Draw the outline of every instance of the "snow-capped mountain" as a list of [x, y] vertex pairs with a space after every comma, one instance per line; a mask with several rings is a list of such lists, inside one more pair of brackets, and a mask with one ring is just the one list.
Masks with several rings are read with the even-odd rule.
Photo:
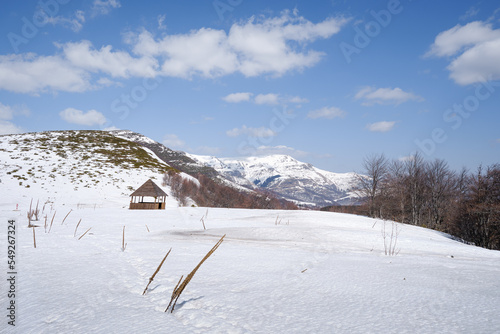
[[355, 173], [335, 173], [319, 169], [308, 163], [301, 162], [288, 155], [276, 155], [240, 158], [220, 158], [209, 156], [189, 155], [190, 157], [211, 167], [233, 182], [249, 188], [258, 188], [269, 190], [286, 199], [294, 201], [299, 204], [315, 206], [323, 206], [355, 203], [358, 197], [353, 190], [357, 184]]

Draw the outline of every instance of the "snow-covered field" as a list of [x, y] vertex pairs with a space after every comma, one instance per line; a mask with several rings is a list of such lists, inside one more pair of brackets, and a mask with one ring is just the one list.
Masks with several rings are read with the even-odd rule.
[[[499, 333], [500, 326], [500, 253], [462, 244], [437, 232], [411, 226], [402, 226], [397, 242], [398, 256], [385, 256], [382, 234], [383, 222], [351, 215], [308, 211], [280, 211], [217, 209], [181, 208], [171, 198], [165, 211], [126, 210], [128, 199], [116, 197], [108, 204], [93, 205], [92, 198], [82, 198], [79, 204], [68, 204], [62, 199], [44, 208], [49, 218], [57, 211], [51, 232], [46, 234], [43, 226], [36, 228], [36, 250], [33, 245], [32, 229], [27, 228], [26, 214], [30, 197], [9, 198], [2, 194], [0, 214], [4, 227], [0, 231], [4, 251], [1, 308], [5, 314], [0, 328], [19, 333], [381, 333]], [[10, 217], [17, 220], [16, 249], [17, 263], [16, 330], [7, 325], [6, 260], [7, 221]], [[181, 276], [189, 273], [224, 233], [226, 238], [220, 247], [202, 266], [181, 296], [174, 313], [165, 313], [173, 289]], [[172, 251], [144, 297], [142, 292], [159, 263], [171, 247]], [[126, 250], [121, 251], [123, 225], [125, 229]], [[89, 227], [93, 228], [83, 238], [77, 240]], [[12, 211], [20, 200], [20, 211]], [[82, 219], [75, 238], [75, 226]], [[61, 226], [63, 218], [72, 209], [71, 213]], [[205, 215], [205, 231], [200, 220]]]
[[[463, 244], [438, 232], [400, 224], [394, 257], [385, 255], [382, 221], [350, 215], [313, 211], [274, 211], [179, 207], [171, 195], [167, 200], [167, 209], [156, 211], [128, 210], [129, 194], [152, 176], [160, 186], [162, 176], [152, 168], [130, 168], [103, 162], [104, 156], [97, 151], [82, 159], [93, 148], [82, 141], [80, 150], [61, 147], [56, 140], [34, 142], [31, 138], [44, 137], [39, 134], [13, 138], [2, 137], [0, 148], [0, 242], [2, 253], [0, 308], [3, 312], [0, 324], [0, 333], [338, 333], [500, 333], [500, 253]], [[174, 313], [165, 313], [172, 291], [182, 275], [188, 275], [224, 233], [224, 242], [201, 267], [180, 297]], [[16, 219], [15, 250], [15, 298], [9, 292], [8, 219]], [[36, 249], [33, 243], [33, 229], [28, 227], [27, 212], [33, 198], [33, 209], [39, 199], [40, 220], [36, 222]], [[144, 296], [142, 292], [162, 259], [171, 247], [171, 253]], [[9, 304], [15, 302], [15, 327], [8, 325]], [[393, 224], [389, 222], [385, 226], [387, 244]], [[126, 248], [122, 252], [122, 235], [124, 225]], [[44, 229], [46, 215], [48, 226], [55, 215], [52, 228]], [[203, 230], [202, 216], [207, 229]]]

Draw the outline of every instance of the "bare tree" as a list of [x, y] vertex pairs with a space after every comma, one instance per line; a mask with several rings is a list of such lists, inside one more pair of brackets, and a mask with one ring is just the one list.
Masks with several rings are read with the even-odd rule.
[[410, 223], [414, 225], [421, 225], [422, 214], [425, 201], [426, 192], [425, 181], [426, 163], [421, 154], [417, 152], [409, 157], [404, 164], [407, 181], [410, 205]]
[[359, 192], [361, 196], [366, 198], [368, 202], [370, 216], [374, 217], [382, 215], [382, 202], [379, 197], [387, 177], [388, 167], [388, 159], [382, 154], [368, 156], [364, 159], [362, 165], [364, 175], [357, 174], [357, 179], [359, 183]]
[[456, 174], [449, 169], [448, 164], [443, 160], [437, 159], [427, 165], [426, 176], [427, 195], [426, 202], [428, 213], [428, 219], [427, 226], [436, 229], [440, 229], [452, 201], [454, 197], [458, 182]]

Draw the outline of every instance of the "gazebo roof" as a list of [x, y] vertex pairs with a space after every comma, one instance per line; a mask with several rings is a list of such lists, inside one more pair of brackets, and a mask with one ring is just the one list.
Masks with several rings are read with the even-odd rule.
[[156, 197], [167, 196], [167, 194], [157, 185], [150, 179], [147, 181], [140, 187], [129, 196], [147, 196]]

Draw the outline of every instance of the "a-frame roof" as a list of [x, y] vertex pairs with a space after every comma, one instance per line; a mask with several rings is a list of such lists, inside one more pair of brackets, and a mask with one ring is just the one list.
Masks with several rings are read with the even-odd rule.
[[150, 179], [147, 181], [140, 187], [129, 196], [147, 196], [156, 197], [167, 196], [167, 194], [157, 185]]

